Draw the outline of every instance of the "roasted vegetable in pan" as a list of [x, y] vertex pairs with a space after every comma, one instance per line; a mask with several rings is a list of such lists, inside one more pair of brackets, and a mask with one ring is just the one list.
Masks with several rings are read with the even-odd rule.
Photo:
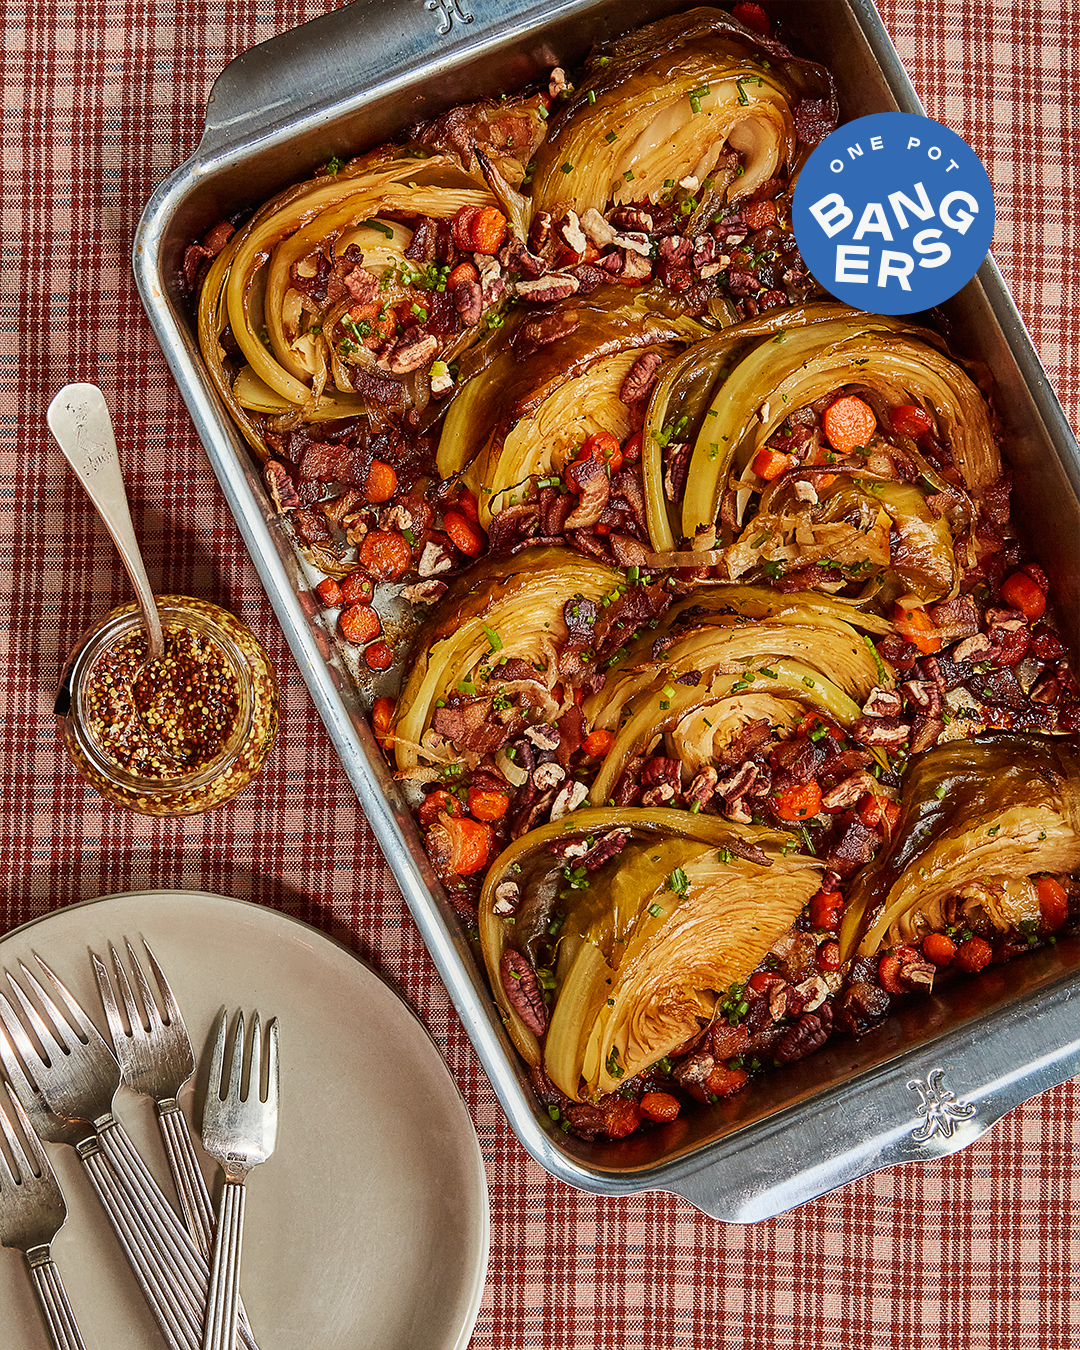
[[[692, 771], [715, 759], [743, 725], [763, 718], [789, 735], [808, 711], [816, 711], [842, 726], [851, 726], [861, 715], [861, 707], [875, 686], [891, 684], [891, 677], [868, 641], [849, 621], [851, 611], [836, 603], [830, 612], [820, 600], [814, 607], [741, 587], [741, 608], [724, 609], [724, 587], [691, 594], [664, 623], [661, 637], [642, 640], [583, 707], [588, 726], [613, 732], [614, 740], [591, 787], [591, 801], [604, 804], [632, 756], [645, 753], [660, 736], [669, 735], [677, 758]], [[691, 620], [699, 599], [712, 612]], [[755, 609], [755, 622], [745, 618], [746, 606]]]
[[[553, 690], [559, 679], [557, 647], [567, 639], [564, 607], [575, 595], [595, 602], [615, 591], [624, 578], [620, 572], [558, 549], [547, 547], [512, 560], [491, 561], [457, 582], [416, 638], [408, 678], [399, 700], [393, 740], [399, 771], [415, 770], [422, 755], [431, 763], [453, 762], [461, 759], [461, 731], [447, 737], [437, 731], [440, 714], [448, 721], [448, 708], [468, 711], [468, 726], [484, 723], [497, 699], [504, 733], [487, 748], [494, 750], [508, 737], [511, 720], [524, 721], [516, 706], [521, 700], [553, 720], [560, 708]], [[435, 722], [436, 740], [427, 732]]]
[[[821, 864], [792, 850], [792, 837], [671, 810], [588, 809], [520, 838], [496, 859], [488, 874], [480, 904], [482, 942], [492, 984], [515, 1044], [531, 1064], [543, 1063], [547, 1075], [570, 1098], [609, 1092], [691, 1038], [712, 1019], [721, 996], [750, 973], [820, 885]], [[558, 933], [550, 1024], [533, 966], [553, 923]], [[607, 857], [591, 871], [594, 858]]]
[[437, 455], [439, 474], [446, 479], [459, 473], [478, 501], [481, 523], [487, 528], [492, 517], [525, 495], [540, 480], [558, 472], [591, 433], [603, 430], [622, 442], [632, 429], [631, 405], [624, 399], [626, 380], [642, 353], [672, 354], [674, 341], [684, 342], [706, 330], [687, 316], [672, 318], [651, 307], [648, 293], [628, 297], [625, 288], [606, 286], [586, 298], [575, 296], [503, 326], [496, 340], [485, 345], [484, 364], [464, 382], [445, 418]]
[[[721, 498], [731, 479], [735, 482], [734, 523], [743, 525], [749, 500], [771, 480], [754, 469], [765, 444], [802, 409], [849, 386], [865, 390], [887, 407], [925, 407], [970, 491], [983, 490], [999, 479], [1002, 465], [985, 404], [977, 387], [959, 365], [941, 352], [937, 336], [894, 319], [838, 309], [833, 305], [807, 305], [787, 316], [771, 318], [772, 336], [761, 337], [762, 320], [736, 325], [681, 356], [663, 373], [651, 400], [645, 428], [653, 443], [644, 460], [653, 544], [658, 552], [673, 548], [676, 530], [688, 540], [722, 525]], [[673, 527], [664, 493], [661, 449], [675, 439], [693, 444], [678, 526]], [[827, 471], [839, 457], [829, 446], [804, 467]], [[916, 448], [909, 443], [904, 452], [923, 470]], [[941, 482], [928, 474], [924, 486], [936, 492]]]
[[872, 955], [884, 947], [967, 922], [975, 912], [1003, 931], [1040, 917], [1036, 889], [1030, 879], [1039, 873], [1064, 874], [1080, 867], [1080, 753], [1072, 742], [1033, 735], [997, 734], [937, 746], [921, 756], [904, 779], [902, 822], [890, 849], [857, 877], [842, 926], [842, 953]]
[[533, 194], [534, 209], [557, 216], [571, 208], [580, 216], [591, 210], [602, 212], [609, 203], [632, 203], [654, 199], [677, 183], [700, 195], [699, 214], [703, 217], [725, 201], [747, 196], [794, 161], [796, 148], [795, 103], [805, 95], [832, 104], [831, 82], [822, 67], [780, 57], [720, 10], [703, 8], [662, 20], [605, 46], [595, 58], [587, 77], [564, 106], [547, 141], [537, 150]]
[[854, 581], [871, 586], [883, 605], [905, 592], [927, 604], [954, 595], [960, 579], [948, 520], [931, 512], [923, 492], [913, 485], [825, 472], [798, 482], [786, 477], [764, 490], [757, 513], [749, 519], [733, 544], [723, 551], [724, 566], [733, 580], [776, 578], [813, 566], [833, 571], [836, 580], [820, 582], [823, 590], [840, 589]]
[[809, 1055], [837, 1031], [862, 1036], [906, 994], [1057, 938], [1080, 915], [1080, 698], [1045, 573], [1023, 553], [983, 373], [960, 362], [931, 328], [822, 299], [790, 228], [793, 186], [806, 152], [833, 128], [837, 112], [829, 73], [790, 54], [760, 6], [737, 4], [735, 15], [700, 7], [599, 45], [579, 74], [556, 67], [526, 93], [456, 107], [389, 144], [283, 192], [237, 228], [222, 220], [182, 260], [212, 381], [262, 461], [264, 482], [312, 568], [311, 607], [373, 698], [372, 727], [414, 809], [427, 860], [471, 936], [476, 922], [495, 998], [554, 1128], [615, 1139], [739, 1090], [752, 1075]]
[[[262, 208], [228, 243], [215, 260], [203, 285], [199, 309], [200, 341], [220, 393], [259, 452], [265, 453], [264, 440], [243, 409], [299, 414], [306, 419], [349, 416], [383, 406], [418, 402], [417, 371], [426, 371], [443, 344], [426, 334], [415, 343], [400, 341], [381, 364], [371, 349], [401, 323], [398, 308], [416, 306], [426, 320], [435, 289], [425, 267], [409, 257], [414, 231], [399, 216], [450, 220], [464, 207], [496, 209], [495, 198], [447, 155], [415, 156], [379, 152], [285, 192]], [[235, 383], [226, 372], [221, 335], [227, 327], [245, 362]]]

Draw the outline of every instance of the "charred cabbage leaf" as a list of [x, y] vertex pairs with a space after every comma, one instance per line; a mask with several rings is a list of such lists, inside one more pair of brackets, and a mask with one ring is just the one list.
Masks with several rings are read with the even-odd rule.
[[809, 96], [836, 110], [831, 80], [824, 68], [779, 54], [718, 9], [701, 8], [652, 23], [594, 52], [586, 79], [566, 103], [536, 155], [533, 182], [534, 209], [555, 215], [659, 198], [671, 185], [691, 181], [704, 192], [704, 209], [715, 209], [726, 201], [747, 196], [796, 160], [796, 135], [793, 107], [801, 97]]
[[[481, 939], [492, 985], [515, 1044], [530, 1064], [542, 1064], [554, 1083], [572, 1099], [611, 1092], [692, 1037], [714, 1017], [720, 999], [732, 984], [744, 981], [791, 924], [820, 884], [822, 863], [791, 851], [792, 836], [671, 809], [587, 809], [526, 835], [501, 854], [489, 871], [480, 903]], [[553, 920], [560, 924], [551, 1017], [544, 1044], [525, 1022], [503, 983], [505, 951], [535, 952], [538, 932], [550, 929]], [[567, 845], [579, 844], [579, 852], [615, 836], [622, 850], [591, 874], [565, 857]], [[513, 920], [498, 915], [496, 895], [508, 881], [522, 896]]]
[[[793, 412], [847, 388], [865, 390], [889, 406], [917, 404], [931, 414], [940, 440], [948, 447], [968, 491], [979, 492], [1000, 478], [1001, 461], [985, 399], [965, 370], [942, 351], [938, 335], [903, 321], [826, 303], [813, 303], [730, 327], [676, 357], [662, 373], [650, 399], [642, 444], [650, 533], [657, 552], [673, 549], [678, 535], [689, 540], [720, 525], [721, 495], [732, 480], [737, 490], [735, 517], [743, 526], [749, 501], [765, 487], [751, 468], [755, 455]], [[693, 445], [678, 521], [664, 491], [663, 450], [675, 438]]]
[[[537, 548], [509, 560], [488, 559], [453, 585], [416, 636], [404, 687], [398, 700], [394, 730], [395, 755], [400, 772], [414, 771], [422, 757], [435, 762], [458, 758], [452, 747], [438, 748], [427, 734], [438, 706], [462, 695], [491, 703], [498, 698], [509, 716], [519, 694], [552, 721], [561, 710], [551, 691], [558, 681], [557, 648], [568, 637], [563, 606], [576, 595], [597, 602], [625, 581], [621, 571], [557, 548]], [[506, 669], [528, 672], [525, 678], [504, 674]]]
[[861, 716], [861, 707], [875, 686], [892, 684], [892, 673], [857, 627], [853, 609], [819, 596], [808, 599], [780, 596], [763, 589], [718, 587], [697, 590], [672, 609], [659, 628], [632, 645], [624, 662], [609, 674], [602, 689], [582, 703], [588, 727], [613, 731], [615, 738], [592, 785], [590, 797], [597, 805], [607, 800], [632, 756], [645, 753], [658, 738], [666, 734], [677, 757], [692, 771], [713, 760], [747, 723], [764, 718], [783, 733], [794, 728], [810, 710], [848, 727]]
[[722, 551], [723, 562], [732, 580], [782, 576], [809, 566], [823, 567], [835, 573], [835, 582], [821, 583], [824, 590], [844, 588], [854, 581], [869, 587], [883, 604], [906, 592], [928, 603], [955, 596], [960, 582], [950, 523], [930, 510], [923, 492], [913, 485], [842, 474], [820, 475], [812, 494], [787, 476], [769, 487], [762, 495], [757, 513], [749, 520], [733, 544]]
[[1027, 879], [1036, 874], [1072, 872], [1080, 863], [1080, 751], [1073, 742], [1031, 734], [1000, 733], [932, 747], [913, 763], [903, 783], [901, 824], [890, 846], [856, 878], [840, 933], [843, 955], [872, 955], [883, 947], [939, 930], [971, 913], [974, 906], [998, 928], [1011, 928], [1024, 913]]

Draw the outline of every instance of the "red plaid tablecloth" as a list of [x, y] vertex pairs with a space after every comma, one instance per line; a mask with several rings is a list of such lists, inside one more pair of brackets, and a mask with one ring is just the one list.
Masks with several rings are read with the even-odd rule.
[[[254, 43], [332, 7], [331, 0], [169, 4], [10, 0], [3, 8], [3, 251], [0, 266], [0, 328], [4, 351], [0, 456], [4, 659], [0, 671], [0, 931], [79, 899], [140, 888], [206, 889], [272, 905], [338, 936], [401, 988], [434, 1035], [475, 1119], [491, 1187], [492, 1243], [488, 1282], [473, 1341], [476, 1350], [609, 1350], [613, 1347], [838, 1350], [911, 1346], [924, 1350], [1065, 1350], [1080, 1343], [1080, 1303], [1073, 1294], [1080, 1216], [1076, 1083], [1065, 1084], [1014, 1112], [971, 1148], [943, 1161], [888, 1170], [769, 1222], [746, 1228], [715, 1223], [667, 1194], [597, 1200], [551, 1180], [518, 1146], [464, 1035], [312, 707], [139, 304], [127, 259], [139, 212], [155, 185], [196, 146], [208, 86], [227, 61]], [[86, 379], [104, 387], [115, 417], [138, 530], [155, 587], [215, 599], [241, 616], [265, 642], [282, 679], [281, 737], [267, 769], [233, 806], [183, 822], [158, 822], [111, 809], [76, 779], [54, 736], [51, 703], [59, 664], [84, 625], [129, 594], [109, 539], [43, 429], [46, 404], [62, 383]], [[1074, 427], [1080, 413], [1080, 234], [1072, 208], [1078, 197], [1080, 19], [1075, 2], [881, 0], [881, 11], [929, 113], [962, 133], [987, 163], [998, 203], [994, 252]]]

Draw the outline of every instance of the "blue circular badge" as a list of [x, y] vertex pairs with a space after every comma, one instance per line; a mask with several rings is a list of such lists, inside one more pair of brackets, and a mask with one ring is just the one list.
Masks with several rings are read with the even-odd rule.
[[856, 119], [830, 134], [810, 155], [798, 179], [793, 200], [793, 229], [803, 259], [818, 282], [835, 297], [860, 309], [891, 315], [912, 313], [934, 306], [956, 294], [974, 275], [989, 250], [994, 221], [993, 191], [981, 160], [959, 135], [931, 118], [905, 113], [879, 113]]

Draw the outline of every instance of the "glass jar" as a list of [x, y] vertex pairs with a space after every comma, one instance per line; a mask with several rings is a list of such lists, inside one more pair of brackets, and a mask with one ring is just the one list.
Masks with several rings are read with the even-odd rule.
[[201, 813], [231, 800], [253, 780], [272, 746], [277, 728], [277, 685], [269, 659], [254, 635], [229, 612], [206, 601], [180, 596], [157, 596], [165, 643], [164, 657], [149, 662], [147, 634], [138, 607], [132, 603], [114, 610], [80, 642], [65, 668], [56, 710], [64, 715], [63, 738], [77, 770], [106, 800], [140, 813], [163, 816]]

